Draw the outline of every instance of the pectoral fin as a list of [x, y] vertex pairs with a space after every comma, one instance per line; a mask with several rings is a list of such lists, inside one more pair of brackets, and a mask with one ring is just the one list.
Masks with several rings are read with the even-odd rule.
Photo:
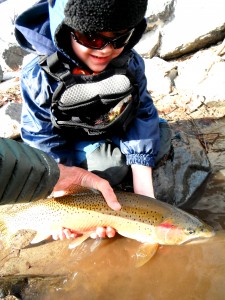
[[33, 244], [39, 243], [40, 242], [44, 240], [49, 238], [51, 235], [52, 234], [47, 233], [46, 230], [43, 232], [41, 231], [37, 232], [37, 233], [33, 239], [32, 239], [30, 243]]
[[159, 245], [157, 244], [153, 244], [145, 243], [140, 245], [137, 251], [133, 257], [135, 260], [135, 267], [138, 268], [142, 266], [148, 262], [155, 254], [157, 250]]
[[90, 234], [90, 233], [86, 234], [81, 235], [83, 236], [77, 237], [76, 237], [74, 241], [70, 244], [69, 245], [69, 249], [73, 249], [78, 246], [87, 239], [89, 238]]

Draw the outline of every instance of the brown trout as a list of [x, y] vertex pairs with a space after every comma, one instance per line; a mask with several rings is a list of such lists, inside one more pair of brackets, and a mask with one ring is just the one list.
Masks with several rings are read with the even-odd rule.
[[79, 194], [57, 198], [52, 198], [40, 200], [18, 208], [16, 211], [0, 213], [0, 236], [5, 246], [9, 246], [13, 237], [18, 230], [33, 230], [37, 232], [31, 243], [37, 243], [49, 237], [53, 231], [61, 229], [62, 227], [72, 229], [82, 234], [81, 242], [88, 238], [91, 232], [95, 231], [95, 228], [99, 226], [110, 226], [116, 229], [119, 234], [125, 237], [136, 240], [144, 244], [137, 255], [141, 257], [145, 257], [142, 262], [137, 263], [140, 265], [144, 264], [156, 252], [158, 245], [178, 245], [197, 238], [207, 238], [214, 235], [213, 230], [207, 225], [196, 217], [173, 206], [155, 199], [148, 197], [126, 192], [117, 192], [116, 194], [122, 207], [121, 211], [114, 211], [109, 208], [102, 195], [93, 193], [85, 194]]

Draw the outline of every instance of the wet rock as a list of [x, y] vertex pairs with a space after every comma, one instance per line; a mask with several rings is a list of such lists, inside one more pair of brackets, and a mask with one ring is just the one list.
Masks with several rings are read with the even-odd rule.
[[45, 277], [28, 275], [29, 276], [17, 275], [18, 276], [9, 275], [9, 276], [0, 280], [1, 287], [0, 290], [0, 300], [10, 300], [35, 299], [39, 299], [40, 292], [45, 290], [51, 288], [51, 286], [58, 286], [62, 285], [64, 278], [63, 276], [48, 276], [46, 279]]
[[176, 206], [184, 208], [192, 206], [195, 202], [195, 196], [199, 189], [203, 187], [211, 171], [211, 166], [204, 149], [197, 138], [191, 135], [187, 136], [183, 131], [174, 132], [172, 143], [174, 152], [173, 157], [162, 166], [153, 171], [153, 177], [155, 193], [156, 198]]
[[25, 288], [27, 284], [27, 278], [20, 276], [16, 277], [10, 276], [8, 278], [4, 278], [0, 279], [0, 286], [1, 284], [0, 293], [0, 299], [7, 300], [14, 300], [18, 299], [18, 300], [22, 299], [22, 292]]

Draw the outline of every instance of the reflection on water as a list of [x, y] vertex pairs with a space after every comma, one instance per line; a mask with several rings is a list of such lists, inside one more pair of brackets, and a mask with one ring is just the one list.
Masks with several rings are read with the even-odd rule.
[[142, 267], [136, 270], [132, 258], [139, 244], [135, 241], [120, 237], [110, 240], [103, 240], [99, 243], [92, 240], [85, 241], [79, 248], [68, 250], [68, 241], [58, 241], [53, 243], [59, 252], [55, 257], [53, 249], [50, 257], [45, 256], [45, 245], [39, 246], [39, 256], [31, 263], [30, 272], [35, 274], [35, 267], [39, 272], [39, 277], [30, 278], [29, 282], [25, 284], [20, 292], [22, 299], [29, 300], [65, 300], [87, 299], [96, 300], [126, 299], [139, 300], [170, 300], [175, 299], [192, 300], [220, 300], [225, 299], [224, 291], [225, 273], [225, 203], [224, 198], [225, 190], [223, 173], [219, 173], [211, 179], [203, 196], [191, 212], [197, 215], [217, 230], [216, 236], [206, 241], [193, 242], [182, 246], [161, 246], [152, 260]]

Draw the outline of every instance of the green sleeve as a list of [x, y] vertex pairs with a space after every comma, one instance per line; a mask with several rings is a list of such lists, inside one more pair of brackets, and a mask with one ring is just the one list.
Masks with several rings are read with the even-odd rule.
[[5, 204], [21, 202], [28, 202], [47, 197], [52, 191], [59, 177], [59, 169], [57, 163], [52, 158], [42, 151], [31, 147], [27, 145], [10, 139], [0, 138], [0, 204]]

